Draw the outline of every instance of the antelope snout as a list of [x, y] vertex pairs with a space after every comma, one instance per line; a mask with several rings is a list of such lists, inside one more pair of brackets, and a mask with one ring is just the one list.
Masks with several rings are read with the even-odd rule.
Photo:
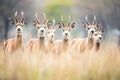
[[102, 38], [103, 37], [99, 37], [100, 41]]
[[68, 34], [69, 33], [65, 33], [66, 37]]
[[21, 31], [20, 27], [19, 29], [18, 27], [17, 31]]
[[93, 34], [94, 32], [92, 29], [91, 33]]
[[41, 30], [42, 34], [44, 31], [45, 30]]

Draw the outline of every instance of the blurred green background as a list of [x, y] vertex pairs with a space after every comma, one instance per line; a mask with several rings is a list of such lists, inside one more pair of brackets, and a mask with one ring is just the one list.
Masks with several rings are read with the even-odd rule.
[[[53, 17], [56, 21], [56, 26], [60, 21], [60, 16], [63, 15], [65, 23], [67, 23], [68, 16], [71, 16], [71, 22], [76, 22], [76, 25], [74, 29], [72, 30], [71, 31], [71, 40], [72, 38], [81, 37], [85, 37], [87, 36], [87, 32], [82, 26], [82, 22], [86, 21], [85, 20], [85, 16], [88, 15], [88, 18], [91, 23], [92, 23], [93, 19], [93, 15], [96, 15], [98, 21], [102, 23], [103, 27], [105, 27], [105, 34], [107, 35], [112, 34], [112, 37], [117, 37], [120, 39], [120, 1], [118, 0], [0, 0], [0, 42], [9, 38], [13, 38], [15, 35], [15, 28], [12, 24], [11, 26], [9, 19], [8, 21], [8, 17], [14, 17], [15, 10], [16, 11], [18, 11], [19, 19], [20, 17], [21, 13], [19, 12], [24, 11], [25, 15], [28, 19], [28, 24], [24, 27], [24, 31], [23, 36], [24, 42], [26, 42], [32, 37], [36, 38], [37, 36], [37, 30], [33, 27], [32, 22], [35, 18], [35, 13], [38, 12], [39, 19], [42, 20], [43, 16], [42, 17], [42, 12], [45, 12], [49, 20], [52, 20]], [[61, 30], [57, 30], [56, 33], [56, 39], [61, 39], [62, 37], [62, 32]]]

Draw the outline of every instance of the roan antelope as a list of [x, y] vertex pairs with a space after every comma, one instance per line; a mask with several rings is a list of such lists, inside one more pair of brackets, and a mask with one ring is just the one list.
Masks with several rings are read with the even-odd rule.
[[83, 27], [87, 29], [88, 33], [88, 34], [87, 38], [83, 38], [73, 39], [71, 42], [71, 47], [70, 45], [71, 50], [77, 51], [80, 52], [84, 52], [85, 50], [89, 50], [93, 48], [93, 42], [94, 44], [93, 39], [93, 37], [94, 33], [97, 28], [98, 26], [99, 28], [99, 23], [96, 22], [96, 18], [94, 15], [94, 20], [92, 24], [91, 25], [89, 21], [88, 20], [88, 19], [86, 15], [86, 20], [84, 24], [83, 23]]
[[15, 17], [13, 18], [9, 18], [9, 19], [14, 26], [15, 24], [16, 30], [16, 37], [13, 39], [9, 39], [3, 43], [3, 49], [5, 53], [12, 53], [17, 50], [20, 49], [22, 52], [24, 49], [22, 42], [22, 37], [23, 27], [26, 23], [24, 17], [24, 12], [23, 11], [21, 12], [22, 16], [21, 20], [19, 21], [17, 17], [17, 10], [15, 13]]
[[68, 23], [66, 26], [63, 20], [63, 18], [61, 15], [61, 23], [58, 24], [58, 27], [63, 30], [63, 39], [61, 40], [56, 41], [54, 46], [55, 50], [55, 53], [60, 53], [67, 52], [67, 51], [69, 47], [70, 41], [69, 42], [70, 36], [70, 30], [75, 27], [75, 23], [73, 22], [74, 23], [70, 23], [70, 19], [71, 19], [69, 15]]
[[45, 35], [47, 24], [46, 14], [44, 12], [43, 14], [44, 18], [42, 22], [39, 21], [37, 13], [35, 15], [36, 20], [34, 21], [33, 22], [34, 27], [36, 27], [38, 31], [38, 39], [30, 39], [27, 44], [27, 48], [31, 51], [29, 52], [40, 52], [38, 51], [43, 52], [45, 51]]
[[46, 53], [49, 53], [47, 52], [52, 53], [53, 52], [53, 48], [51, 48], [55, 45], [54, 44], [55, 39], [54, 41], [55, 37], [55, 32], [57, 27], [55, 25], [55, 20], [53, 18], [53, 22], [51, 26], [49, 25], [51, 24], [48, 24], [47, 37], [46, 49]]
[[101, 25], [101, 22], [100, 25], [94, 33], [93, 37], [94, 41], [94, 51], [98, 51], [100, 49], [101, 41], [103, 37], [104, 29]]

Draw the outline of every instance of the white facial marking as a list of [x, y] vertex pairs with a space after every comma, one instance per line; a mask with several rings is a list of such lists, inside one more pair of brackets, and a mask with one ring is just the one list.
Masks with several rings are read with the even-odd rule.
[[42, 25], [42, 27], [40, 24], [37, 28], [38, 30], [38, 34], [41, 38], [42, 37], [45, 35], [45, 29], [46, 31], [45, 26]]
[[64, 32], [63, 30], [63, 35], [64, 39], [69, 39], [70, 33], [70, 31], [69, 30], [65, 30]]
[[22, 26], [17, 26], [16, 28], [16, 32], [23, 32], [23, 30]]
[[94, 39], [97, 41], [101, 41], [103, 37], [101, 32], [97, 33], [94, 34]]
[[96, 26], [94, 25], [90, 25], [87, 27], [88, 33], [92, 33], [93, 34], [95, 32], [96, 28]]
[[51, 29], [49, 31], [48, 29], [48, 34], [47, 35], [49, 40], [52, 41], [54, 40], [55, 34], [55, 30]]

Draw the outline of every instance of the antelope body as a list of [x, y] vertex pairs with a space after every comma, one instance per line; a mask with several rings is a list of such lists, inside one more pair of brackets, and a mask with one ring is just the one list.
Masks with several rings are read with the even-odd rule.
[[24, 20], [24, 12], [21, 12], [22, 16], [21, 20], [19, 21], [18, 22], [17, 16], [17, 12], [15, 12], [15, 18], [9, 18], [12, 24], [15, 25], [16, 29], [16, 37], [12, 39], [9, 39], [3, 43], [3, 49], [5, 53], [11, 53], [15, 52], [15, 51], [20, 49], [22, 52], [24, 49], [24, 47], [22, 43], [22, 38], [23, 26], [26, 24]]
[[30, 39], [27, 44], [27, 46], [31, 53], [32, 52], [40, 52], [38, 51], [44, 52], [45, 50], [45, 32], [47, 25], [47, 21], [45, 13], [43, 13], [44, 19], [41, 24], [41, 22], [40, 22], [38, 18], [37, 14], [37, 12], [35, 16], [36, 18], [35, 22], [34, 20], [33, 23], [34, 27], [36, 27], [38, 31], [38, 38], [36, 39]]
[[63, 53], [68, 51], [70, 44], [69, 37], [70, 39], [70, 31], [73, 27], [74, 29], [75, 23], [73, 22], [74, 23], [70, 23], [70, 17], [69, 15], [68, 24], [66, 25], [64, 24], [63, 17], [61, 17], [61, 21], [63, 21], [57, 25], [59, 26], [57, 27], [62, 28], [63, 32], [63, 39], [61, 40], [56, 41], [54, 45], [55, 51], [55, 53]]

